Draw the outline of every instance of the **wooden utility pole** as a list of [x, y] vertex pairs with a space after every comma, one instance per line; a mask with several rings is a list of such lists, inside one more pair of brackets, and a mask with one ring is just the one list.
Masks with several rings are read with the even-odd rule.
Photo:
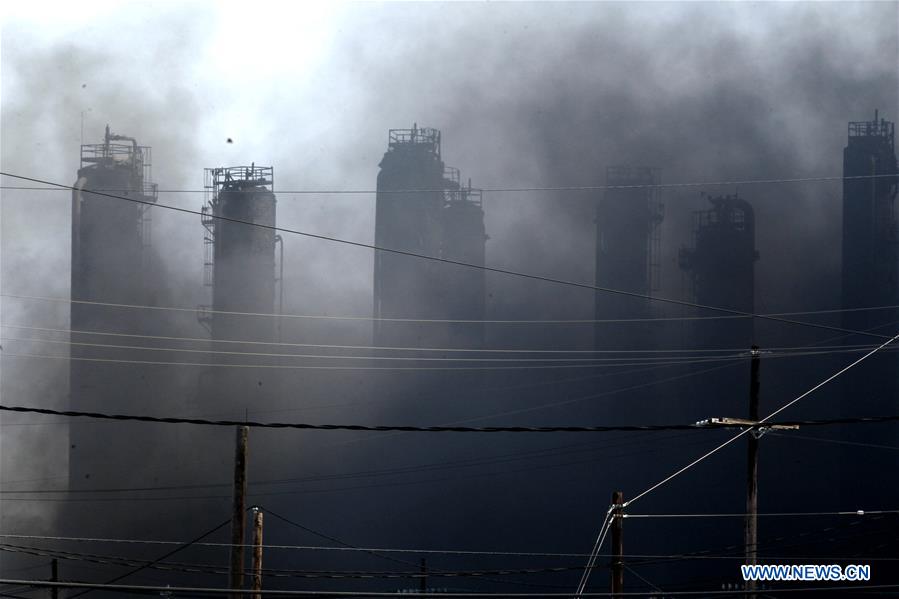
[[422, 557], [420, 564], [420, 578], [419, 587], [420, 593], [427, 593], [427, 568], [426, 559]]
[[[246, 522], [247, 461], [248, 427], [239, 425], [236, 432], [236, 448], [235, 452], [232, 521], [232, 534], [230, 558], [229, 589], [243, 589], [244, 551], [244, 538]], [[231, 599], [240, 599], [242, 594], [234, 592]]]
[[[759, 439], [769, 430], [796, 430], [800, 426], [789, 424], [768, 424], [759, 421], [760, 358], [761, 352], [758, 346], [752, 345], [750, 353], [751, 360], [749, 406], [750, 418], [715, 417], [700, 421], [695, 424], [702, 427], [744, 427], [749, 428], [748, 441], [746, 508], [744, 524], [744, 558], [747, 565], [757, 564], [757, 533], [758, 463]], [[746, 581], [745, 590], [754, 591], [758, 588], [755, 581]], [[748, 599], [755, 599], [755, 594], [750, 594]]]
[[[51, 582], [58, 582], [58, 561], [55, 557], [51, 562]], [[58, 599], [58, 587], [54, 586], [51, 589], [51, 599]]]
[[623, 492], [619, 491], [612, 492], [612, 501], [613, 509], [611, 515], [611, 542], [613, 555], [611, 565], [611, 590], [613, 598], [617, 599], [621, 599], [623, 591], [624, 568], [623, 561]]
[[253, 508], [254, 514], [253, 558], [252, 562], [253, 576], [252, 589], [254, 592], [253, 599], [262, 599], [262, 567], [263, 545], [263, 524], [264, 514], [259, 507]]
[[[746, 512], [744, 528], [745, 561], [746, 565], [753, 565], [757, 563], [757, 545], [758, 473], [759, 431], [753, 429], [748, 436], [747, 480], [746, 493]], [[760, 351], [758, 345], [753, 345], [750, 352], [751, 358], [749, 403], [749, 420], [755, 422], [759, 421], [760, 357]], [[747, 590], [756, 591], [756, 581], [747, 581]], [[750, 599], [754, 599], [756, 595], [750, 595]]]

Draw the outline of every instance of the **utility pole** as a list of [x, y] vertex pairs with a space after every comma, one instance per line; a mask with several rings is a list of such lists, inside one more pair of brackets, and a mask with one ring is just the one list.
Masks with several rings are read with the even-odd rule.
[[[748, 437], [746, 504], [746, 512], [744, 528], [745, 561], [746, 565], [753, 565], [757, 563], [758, 501], [758, 469], [759, 437], [756, 431], [751, 431]], [[760, 359], [760, 351], [758, 345], [752, 345], [750, 353], [751, 359], [749, 405], [749, 420], [755, 422], [759, 421]], [[755, 591], [757, 587], [756, 581], [750, 580], [747, 584], [747, 590]], [[755, 599], [754, 593], [748, 599]]]
[[421, 575], [420, 578], [419, 587], [420, 593], [427, 593], [427, 568], [426, 559], [422, 557], [420, 564], [420, 571]]
[[[243, 589], [244, 549], [244, 538], [246, 523], [247, 459], [248, 426], [239, 426], [236, 430], [236, 447], [235, 452], [232, 521], [232, 534], [230, 558], [229, 587], [233, 589]], [[232, 599], [241, 599], [242, 594], [236, 592], [232, 594]]]
[[[58, 582], [58, 561], [55, 557], [51, 562], [51, 582]], [[58, 599], [58, 587], [54, 586], [51, 589], [51, 599]]]
[[612, 495], [611, 530], [612, 559], [611, 566], [611, 591], [614, 599], [621, 599], [623, 591], [623, 578], [624, 574], [623, 553], [623, 491], [614, 491]]
[[252, 560], [253, 578], [252, 589], [254, 592], [253, 599], [262, 599], [262, 566], [263, 544], [263, 524], [264, 514], [260, 508], [254, 506], [253, 510], [254, 516], [253, 561]]
[[[700, 427], [729, 428], [737, 427], [749, 428], [748, 443], [746, 501], [746, 510], [744, 524], [744, 558], [747, 565], [757, 564], [757, 536], [758, 464], [759, 440], [769, 430], [797, 430], [799, 425], [770, 425], [759, 422], [760, 357], [762, 353], [757, 345], [752, 345], [750, 350], [751, 364], [750, 373], [749, 418], [716, 417], [700, 421], [695, 424]], [[755, 591], [757, 587], [756, 581], [746, 581], [745, 588], [749, 591]], [[755, 594], [750, 594], [748, 599], [755, 599]]]

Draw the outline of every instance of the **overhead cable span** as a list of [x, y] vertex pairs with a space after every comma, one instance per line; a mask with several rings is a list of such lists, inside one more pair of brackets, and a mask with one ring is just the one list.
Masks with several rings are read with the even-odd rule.
[[164, 417], [46, 409], [33, 407], [0, 405], [0, 411], [112, 420], [175, 424], [188, 424], [212, 426], [243, 426], [259, 428], [285, 428], [307, 430], [335, 430], [389, 432], [454, 432], [477, 433], [572, 433], [694, 430], [729, 428], [767, 428], [775, 426], [816, 426], [840, 424], [874, 423], [899, 421], [899, 415], [781, 422], [762, 422], [752, 427], [744, 423], [710, 422], [687, 424], [593, 426], [566, 426], [544, 427], [510, 426], [476, 427], [454, 426], [423, 426], [297, 423], [287, 422], [266, 422], [231, 420], [213, 420], [194, 418]]

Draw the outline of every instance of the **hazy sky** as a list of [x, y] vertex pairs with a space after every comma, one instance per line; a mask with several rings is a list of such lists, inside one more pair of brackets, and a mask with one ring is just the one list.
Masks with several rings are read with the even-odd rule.
[[[665, 182], [838, 175], [845, 120], [869, 118], [878, 107], [889, 119], [896, 106], [895, 4], [623, 4], [367, 4], [246, 9], [245, 4], [112, 3], [28, 5], [6, 10], [3, 29], [3, 163], [6, 170], [68, 183], [75, 176], [83, 115], [85, 144], [99, 141], [105, 124], [154, 148], [154, 174], [162, 189], [200, 189], [204, 167], [250, 163], [274, 165], [277, 189], [371, 189], [389, 128], [408, 127], [414, 122], [443, 129], [445, 160], [483, 187], [601, 184], [606, 165], [636, 163], [662, 167]], [[592, 277], [592, 231], [576, 226], [591, 208], [588, 197], [544, 194], [487, 194], [488, 257], [492, 264], [535, 269], [578, 278]], [[320, 288], [320, 303], [352, 312], [368, 311], [372, 257], [365, 251], [289, 238], [287, 267], [299, 286]], [[367, 241], [373, 238], [372, 196], [281, 196], [280, 224]], [[26, 237], [6, 240], [42, 257], [28, 267], [48, 274], [66, 266], [67, 203], [15, 197], [6, 207], [6, 226], [15, 232], [36, 201], [42, 203], [41, 227]], [[772, 208], [797, 208], [774, 226], [759, 228], [761, 240], [835, 232], [839, 186], [817, 185], [773, 190], [791, 195]], [[155, 229], [168, 259], [196, 281], [202, 240], [192, 217], [157, 211]], [[667, 253], [689, 240], [688, 211], [700, 205], [697, 189], [672, 195], [663, 237]], [[162, 194], [165, 202], [197, 208], [202, 200], [198, 194]], [[833, 260], [838, 250], [803, 245], [823, 263]], [[666, 268], [669, 296], [680, 293], [677, 268]], [[769, 303], [788, 304], [792, 295], [770, 287]], [[789, 268], [769, 263], [759, 274], [761, 282]], [[752, 197], [763, 222], [768, 208], [761, 197]], [[745, 194], [771, 196], [771, 188]]]

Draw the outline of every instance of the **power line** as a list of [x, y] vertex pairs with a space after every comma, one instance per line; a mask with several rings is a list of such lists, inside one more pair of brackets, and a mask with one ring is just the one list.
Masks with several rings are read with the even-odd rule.
[[[830, 542], [863, 536], [870, 533], [866, 532], [859, 535], [834, 535], [836, 531], [860, 525], [868, 525], [886, 518], [886, 515], [868, 515], [849, 520], [843, 519], [838, 520], [839, 523], [824, 527], [818, 526], [813, 529], [791, 534], [785, 534], [756, 541], [754, 545], [748, 545], [758, 549], [776, 547], [780, 549], [786, 549], [801, 546], [805, 543], [813, 543], [816, 549], [824, 542]], [[746, 543], [741, 543], [714, 548], [685, 553], [682, 555], [690, 558], [707, 556], [713, 554], [717, 556], [726, 555], [738, 555], [745, 558]], [[784, 544], [784, 541], [796, 541], [803, 538], [803, 541]], [[815, 541], [808, 537], [825, 537]], [[773, 557], [764, 556], [768, 559], [774, 559]]]
[[[593, 363], [618, 362], [636, 359], [632, 357], [603, 357], [541, 358], [449, 357], [385, 356], [281, 353], [180, 348], [114, 344], [38, 338], [0, 337], [0, 341], [9, 341], [29, 343], [45, 343], [83, 347], [93, 347], [149, 351], [156, 351], [263, 357], [294, 358], [304, 358], [320, 360], [334, 359], [343, 360], [377, 360], [409, 361], [492, 362], [589, 362]], [[663, 356], [659, 357], [647, 356], [637, 358], [649, 363], [666, 360], [686, 361], [690, 362], [695, 361], [716, 360], [720, 357], [699, 354], [682, 356]], [[748, 352], [743, 352], [747, 356], [725, 356], [720, 359], [748, 357]], [[843, 348], [835, 351], [862, 351]], [[826, 352], [812, 352], [816, 354]]]
[[[545, 360], [552, 362], [559, 361], [563, 364], [541, 364], [498, 366], [392, 366], [283, 364], [169, 361], [90, 357], [44, 354], [22, 353], [3, 351], [0, 357], [7, 357], [117, 364], [188, 367], [203, 368], [228, 368], [288, 370], [354, 371], [441, 372], [536, 370], [599, 369], [641, 366], [660, 366], [687, 365], [727, 362], [732, 363], [748, 359], [748, 355], [725, 356], [646, 358], [630, 358], [638, 361], [624, 362], [619, 358], [596, 359], [585, 363], [568, 363], [587, 361], [582, 359], [562, 360]], [[184, 350], [173, 348], [160, 348], [110, 345], [63, 341], [30, 339], [18, 341], [58, 343], [72, 345], [94, 345], [139, 350], [176, 352], [181, 351], [204, 351], [200, 350]], [[857, 353], [865, 349], [849, 349], [812, 352], [794, 352], [769, 356], [770, 359], [802, 357], [843, 353]], [[365, 360], [366, 357], [344, 356], [343, 359]], [[459, 362], [484, 361], [479, 359], [469, 360], [459, 358]], [[321, 356], [315, 359], [335, 358], [339, 356]], [[280, 354], [279, 357], [291, 357], [291, 354]]]
[[[317, 531], [268, 509], [264, 508], [265, 512], [270, 515], [285, 523], [300, 529], [306, 532], [333, 542], [346, 548], [359, 549], [359, 548], [338, 538]], [[416, 564], [403, 559], [397, 558], [374, 551], [365, 551], [367, 554], [396, 563], [415, 566]]]
[[286, 428], [308, 430], [390, 431], [409, 432], [520, 432], [548, 433], [563, 432], [614, 432], [664, 430], [692, 430], [697, 428], [695, 424], [631, 426], [609, 426], [587, 427], [580, 426], [560, 427], [483, 427], [437, 426], [432, 427], [400, 426], [337, 425], [298, 423], [216, 420], [128, 415], [93, 412], [67, 411], [25, 407], [0, 405], [0, 410], [6, 411], [89, 418], [176, 424], [189, 424], [213, 426], [243, 426], [265, 428]]
[[[508, 193], [554, 191], [597, 191], [623, 189], [671, 188], [771, 184], [874, 179], [896, 176], [888, 174], [871, 174], [873, 175], [827, 176], [792, 178], [758, 179], [700, 182], [682, 182], [643, 184], [574, 186], [512, 187], [478, 188], [482, 192]], [[445, 192], [447, 189], [420, 188], [414, 189], [366, 190], [309, 189], [303, 190], [277, 190], [278, 195], [350, 195], [383, 193], [396, 194], [409, 194]], [[52, 187], [15, 186], [0, 186], [0, 189], [14, 190], [47, 191], [66, 191], [71, 188], [53, 183], [5, 173], [0, 173], [2, 175], [54, 186]], [[208, 189], [157, 189], [157, 193], [207, 193]], [[130, 189], [104, 189], [103, 191], [124, 193], [134, 191]]]
[[[452, 422], [446, 424], [462, 424], [486, 420], [494, 417], [518, 414], [550, 408], [586, 400], [618, 394], [705, 374], [733, 366], [735, 362], [730, 362], [719, 366], [673, 376], [657, 380], [625, 387], [621, 387], [597, 393], [544, 404], [533, 407], [495, 413]], [[486, 387], [483, 391], [501, 391], [521, 389], [530, 389], [540, 386], [612, 377], [635, 373], [643, 373], [664, 368], [670, 368], [684, 364], [656, 364], [651, 366], [620, 371], [609, 372], [540, 382], [498, 387]], [[2, 423], [0, 427], [26, 425], [32, 426], [41, 425], [66, 424], [67, 420], [45, 423]], [[264, 413], [307, 410], [308, 408], [300, 409], [272, 410], [255, 410], [250, 413]], [[371, 439], [377, 437], [366, 437], [361, 440]]]
[[[541, 449], [495, 454], [490, 456], [459, 459], [439, 462], [433, 462], [373, 470], [354, 471], [346, 473], [249, 481], [251, 485], [272, 485], [356, 478], [366, 478], [383, 475], [397, 475], [444, 469], [478, 466], [532, 459], [618, 448], [624, 446], [644, 443], [647, 433], [639, 433], [630, 436], [625, 442], [594, 444], [590, 442], [569, 444]], [[207, 483], [209, 484], [176, 485], [153, 487], [135, 487], [126, 489], [130, 491], [165, 490], [176, 490], [219, 487], [230, 487], [233, 483]], [[689, 431], [652, 439], [670, 440], [690, 436]], [[7, 485], [42, 481], [46, 478], [9, 481], [2, 481]], [[111, 491], [100, 489], [79, 489], [59, 490], [70, 493]]]
[[[509, 453], [480, 458], [471, 458], [413, 465], [384, 469], [301, 477], [252, 481], [251, 486], [288, 484], [390, 476], [397, 476], [450, 469], [477, 467], [534, 459], [542, 459], [564, 455], [608, 450], [625, 446], [645, 443], [647, 433], [632, 435], [640, 438], [614, 443], [605, 443], [601, 444], [583, 443], [571, 444], [543, 449]], [[229, 487], [231, 483], [210, 483], [206, 484], [178, 485], [108, 489], [74, 489], [40, 490], [41, 493], [66, 493], [71, 494], [90, 493], [135, 492], [165, 490], [181, 490]], [[666, 441], [689, 436], [690, 432], [682, 433], [653, 438]], [[30, 492], [26, 490], [15, 490], [5, 489], [0, 494], [9, 493]], [[612, 457], [623, 457], [634, 454], [617, 454]], [[566, 464], [552, 464], [556, 466]], [[4, 483], [11, 484], [18, 481]]]
[[149, 562], [121, 575], [115, 577], [98, 587], [90, 587], [83, 591], [70, 596], [68, 599], [73, 599], [89, 593], [98, 588], [104, 588], [110, 585], [139, 572], [189, 547], [231, 523], [230, 518], [220, 524], [209, 530], [203, 533], [194, 539], [180, 545], [176, 548]]
[[[95, 589], [141, 593], [152, 593], [167, 592], [181, 594], [241, 594], [247, 592], [242, 589], [137, 585], [127, 585], [80, 582], [56, 582], [37, 580], [0, 579], [0, 584], [10, 584], [42, 588]], [[357, 597], [361, 595], [372, 597], [430, 597], [433, 593], [423, 592], [330, 591], [314, 590], [279, 590], [264, 589], [253, 592], [264, 595], [338, 597]], [[874, 585], [807, 587], [786, 587], [777, 589], [777, 593], [824, 592], [834, 592], [851, 591], [856, 592], [879, 591], [899, 588], [899, 584], [880, 584]], [[506, 598], [553, 597], [570, 598], [572, 593], [512, 593], [448, 592], [440, 596], [463, 598], [467, 597]], [[670, 596], [724, 596], [758, 594], [757, 590], [747, 591], [734, 590], [724, 591], [707, 591], [671, 591], [664, 594]], [[612, 592], [585, 592], [581, 596], [590, 597], [612, 597]], [[622, 592], [615, 595], [625, 596], [644, 597], [646, 592]]]
[[646, 425], [532, 427], [518, 426], [470, 427], [460, 426], [416, 426], [394, 425], [326, 424], [279, 422], [263, 422], [240, 420], [211, 420], [195, 418], [163, 417], [80, 411], [66, 411], [31, 407], [0, 405], [0, 411], [5, 411], [87, 418], [174, 424], [188, 424], [214, 426], [244, 426], [254, 428], [285, 428], [305, 430], [334, 430], [392, 432], [427, 432], [436, 433], [449, 432], [472, 433], [557, 433], [661, 431], [732, 428], [746, 428], [742, 434], [754, 429], [775, 426], [797, 425], [806, 426], [859, 423], [873, 423], [899, 421], [899, 415], [832, 419], [773, 422], [763, 419], [756, 427], [737, 424], [680, 424]]
[[172, 361], [123, 359], [121, 358], [94, 358], [59, 355], [20, 353], [3, 351], [0, 356], [9, 357], [103, 363], [214, 368], [254, 368], [280, 370], [385, 371], [401, 371], [414, 372], [429, 371], [433, 372], [452, 371], [494, 371], [519, 370], [591, 369], [654, 365], [671, 365], [743, 360], [743, 357], [712, 357], [690, 361], [670, 359], [666, 362], [624, 362], [593, 364], [572, 364], [509, 366], [376, 366], [350, 365], [345, 366], [315, 365], [258, 364]]
[[[251, 496], [255, 497], [287, 495], [293, 497], [310, 494], [331, 493], [343, 493], [365, 489], [388, 488], [445, 482], [455, 482], [463, 479], [482, 478], [489, 478], [546, 469], [558, 469], [569, 466], [584, 464], [591, 464], [604, 459], [628, 457], [636, 454], [654, 452], [662, 449], [650, 449], [610, 456], [606, 455], [579, 460], [513, 469], [503, 469], [462, 476], [453, 476], [440, 478], [420, 479], [373, 484], [368, 484], [336, 488], [314, 489], [303, 488], [266, 492], [252, 491]], [[112, 497], [104, 497], [74, 498], [70, 497], [58, 498], [35, 497], [32, 495], [24, 497], [1, 496], [0, 501], [11, 502], [100, 502], [168, 501], [230, 499], [230, 495], [203, 496], [161, 497], [128, 497], [124, 498]], [[685, 445], [697, 444], [693, 442]]]
[[[22, 330], [83, 335], [107, 336], [154, 340], [163, 340], [196, 343], [217, 343], [333, 349], [374, 350], [414, 352], [458, 352], [530, 354], [679, 354], [694, 352], [698, 357], [707, 354], [734, 353], [749, 355], [745, 348], [694, 348], [636, 349], [577, 349], [461, 348], [407, 347], [323, 344], [240, 340], [155, 335], [50, 327], [41, 327], [0, 323], [0, 327]], [[813, 344], [802, 346], [793, 346], [771, 347], [765, 350], [765, 355], [769, 355], [773, 352], [784, 352], [814, 349], [861, 350], [873, 349], [876, 345], [869, 344], [843, 344], [830, 346]], [[279, 353], [258, 355], [295, 356], [300, 354]], [[23, 341], [44, 341], [34, 337]], [[253, 356], [255, 352], [236, 352]], [[138, 346], [138, 349], [151, 349], [145, 346]], [[218, 353], [214, 350], [202, 350], [207, 352]], [[175, 347], [170, 351], [178, 351]], [[321, 357], [319, 354], [311, 357]]]
[[[263, 549], [332, 552], [370, 552], [412, 554], [425, 554], [492, 557], [557, 558], [589, 558], [591, 554], [572, 552], [539, 552], [475, 550], [433, 549], [371, 547], [346, 547], [272, 544], [262, 545]], [[0, 534], [0, 538], [10, 538], [26, 540], [55, 541], [82, 543], [134, 544], [145, 545], [181, 545], [183, 541], [176, 541], [55, 536], [7, 534]], [[700, 551], [691, 553], [665, 554], [623, 554], [625, 558], [642, 559], [691, 558], [689, 559], [743, 559], [743, 555], [732, 555], [732, 552], [724, 553], [713, 553], [709, 551]], [[827, 559], [844, 560], [849, 559], [899, 561], [899, 556], [807, 556], [763, 556], [767, 560], [784, 559]], [[228, 548], [233, 546], [229, 543], [197, 542], [192, 545], [197, 547]], [[733, 545], [719, 549], [725, 551], [732, 549], [742, 551], [743, 545]], [[767, 545], [791, 537], [779, 537], [763, 542]], [[598, 554], [600, 558], [612, 557], [612, 554]], [[242, 547], [255, 547], [251, 543]]]
[[[355, 546], [335, 537], [319, 532], [279, 514], [267, 509], [262, 508], [269, 514], [283, 522], [315, 535], [332, 541], [346, 547], [355, 549]], [[365, 551], [371, 555], [389, 561], [406, 565], [417, 566], [415, 563], [399, 558], [372, 551]], [[544, 586], [530, 583], [524, 583], [508, 580], [498, 580], [488, 577], [494, 574], [480, 572], [476, 575], [488, 581], [497, 582], [508, 584], [517, 584], [527, 586]], [[430, 572], [437, 574], [435, 575], [452, 576], [457, 575], [452, 571], [448, 571], [431, 567]]]
[[647, 579], [637, 572], [635, 570], [625, 563], [622, 563], [621, 565], [639, 579], [652, 589], [664, 595], [664, 591], [658, 586]]
[[[430, 569], [425, 575], [419, 571], [306, 570], [262, 568], [262, 572], [264, 577], [278, 577], [324, 579], [419, 578], [423, 576], [448, 577], [477, 577], [566, 572], [581, 567], [570, 566], [550, 566], [527, 568], [508, 568], [485, 570], [440, 570]], [[162, 562], [135, 559], [126, 557], [41, 549], [36, 547], [0, 544], [0, 551], [5, 551], [43, 557], [51, 557], [67, 560], [119, 566], [133, 566], [145, 565], [149, 568], [159, 570], [214, 574], [223, 574], [229, 571], [219, 565], [206, 563]], [[23, 569], [28, 570], [46, 566], [46, 564]], [[401, 561], [405, 565], [418, 565], [411, 562]], [[244, 573], [252, 573], [252, 569], [245, 569]]]
[[[268, 544], [262, 548], [276, 550], [295, 550], [367, 552], [372, 551], [384, 553], [459, 555], [484, 556], [539, 557], [587, 557], [589, 554], [565, 552], [522, 552], [500, 551], [483, 551], [439, 549], [346, 547], [298, 545]], [[87, 543], [135, 544], [148, 545], [181, 545], [182, 541], [80, 537], [36, 535], [6, 534], [0, 533], [0, 538]], [[200, 547], [232, 547], [231, 543], [198, 542], [193, 545]], [[253, 544], [244, 544], [243, 547], [253, 547]]]
[[[571, 398], [530, 407], [504, 411], [446, 423], [450, 425], [464, 424], [486, 420], [497, 417], [515, 415], [548, 409], [592, 399], [625, 393], [636, 390], [706, 374], [734, 366], [736, 362], [730, 362], [725, 364], [692, 372], [685, 373], [647, 382]], [[656, 365], [647, 367], [578, 377], [528, 385], [521, 385], [488, 389], [489, 390], [512, 390], [522, 388], [527, 389], [546, 384], [555, 384], [561, 382], [577, 381], [636, 373], [644, 373], [662, 368], [669, 368], [673, 365]], [[48, 422], [47, 424], [55, 424], [66, 423], [67, 421]], [[14, 426], [15, 424], [4, 423], [0, 426]], [[254, 413], [266, 413], [271, 411], [258, 411]], [[27, 423], [34, 426], [40, 423]], [[365, 439], [377, 438], [373, 436]]]
[[[475, 388], [475, 392], [482, 393], [514, 390], [521, 389], [532, 390], [537, 387], [604, 378], [616, 377], [634, 373], [644, 373], [665, 368], [670, 368], [678, 365], [655, 365], [651, 366], [620, 371], [606, 372], [582, 376], [545, 380], [541, 382], [531, 382], [522, 384], [480, 387]], [[245, 417], [250, 413], [256, 414], [307, 411], [311, 409], [342, 407], [354, 405], [377, 403], [369, 400], [336, 404], [332, 403], [306, 406], [302, 408], [293, 408], [245, 411]], [[29, 426], [63, 424], [68, 424], [66, 420], [44, 423], [0, 423], [0, 427], [11, 426]], [[697, 375], [731, 366], [733, 363], [681, 375], [677, 378]], [[452, 422], [445, 424], [462, 424], [491, 418], [496, 415], [487, 415], [462, 421]], [[630, 390], [636, 387], [625, 387], [608, 391], [600, 395], [619, 393]], [[233, 413], [228, 411], [200, 414], [196, 415], [203, 417]], [[663, 379], [658, 382], [666, 382], [670, 379]], [[649, 386], [644, 384], [637, 387]], [[28, 481], [15, 481], [19, 482], [30, 482]]]
[[[290, 525], [323, 538], [330, 540], [342, 546], [355, 549], [355, 546], [335, 537], [316, 531], [279, 514], [275, 513], [270, 510], [266, 510], [267, 513]], [[534, 583], [521, 582], [510, 580], [499, 580], [491, 578], [492, 574], [486, 573], [479, 573], [476, 575], [488, 581], [526, 586], [547, 586]], [[389, 561], [415, 567], [419, 565], [412, 562], [374, 551], [365, 551], [371, 555]], [[444, 575], [455, 576], [454, 572], [431, 567], [430, 571], [439, 575]]]
[[172, 210], [184, 213], [252, 226], [268, 230], [294, 234], [314, 239], [427, 260], [490, 272], [595, 291], [675, 305], [690, 307], [808, 327], [883, 338], [886, 336], [873, 333], [854, 331], [834, 326], [756, 314], [738, 310], [655, 296], [539, 275], [477, 264], [386, 247], [317, 234], [218, 215], [205, 215], [199, 211], [93, 190], [81, 189], [71, 186], [0, 171], [0, 175], [104, 197]]
[[[757, 515], [761, 517], [807, 517], [830, 516], [857, 516], [874, 515], [899, 514], [899, 510], [859, 510], [853, 511], [808, 512], [786, 512], [758, 513]], [[742, 513], [696, 513], [674, 514], [629, 514], [623, 514], [623, 517], [628, 519], [633, 518], [653, 519], [658, 518], [725, 518], [736, 517], [743, 518], [749, 514]]]
[[[83, 347], [91, 347], [124, 350], [209, 354], [235, 356], [289, 358], [320, 360], [393, 361], [411, 362], [499, 363], [560, 363], [574, 367], [577, 362], [581, 367], [600, 366], [639, 366], [656, 364], [667, 365], [683, 364], [687, 365], [747, 359], [751, 356], [747, 351], [732, 355], [723, 355], [719, 352], [708, 355], [699, 350], [671, 350], [672, 356], [604, 357], [575, 357], [553, 358], [531, 357], [527, 358], [463, 357], [374, 356], [368, 355], [301, 354], [291, 353], [237, 351], [114, 344], [38, 338], [0, 337], [0, 341], [10, 341], [24, 343], [39, 343]], [[784, 348], [789, 351], [774, 349], [768, 350], [768, 358], [802, 357], [843, 353], [857, 353], [869, 350], [876, 346], [866, 345], [859, 347], [833, 346]], [[236, 364], [230, 363], [219, 363], [223, 367], [232, 366], [247, 367], [258, 366], [275, 366], [262, 364]], [[682, 355], [687, 351], [694, 351], [696, 355]], [[185, 364], [182, 362], [174, 362], [170, 364]], [[78, 359], [88, 359], [81, 355]], [[436, 370], [455, 368], [436, 368]], [[889, 349], [884, 352], [894, 351]]]
[[[643, 323], [681, 321], [741, 319], [752, 318], [752, 313], [741, 314], [706, 316], [682, 316], [639, 318], [579, 319], [439, 319], [374, 317], [370, 316], [281, 314], [265, 312], [248, 312], [205, 309], [201, 312], [221, 315], [293, 319], [395, 322], [446, 324], [444, 323], [477, 324], [589, 324]], [[196, 313], [201, 310], [195, 307], [191, 308], [122, 303], [16, 294], [0, 294], [0, 296], [9, 298], [121, 308]], [[848, 312], [873, 311], [899, 309], [899, 305], [883, 305], [870, 307], [848, 308], [757, 314], [758, 317], [770, 317], [835, 314]]]
[[779, 437], [822, 442], [836, 444], [861, 447], [894, 450], [899, 450], [899, 446], [893, 446], [841, 440], [833, 439], [829, 439], [792, 434], [788, 435], [777, 434], [770, 431], [768, 434]]
[[577, 597], [583, 596], [589, 577], [593, 570], [605, 537], [611, 527], [612, 515], [614, 506], [610, 506], [606, 513], [596, 540], [591, 551], [590, 556], [580, 579], [575, 595]]

